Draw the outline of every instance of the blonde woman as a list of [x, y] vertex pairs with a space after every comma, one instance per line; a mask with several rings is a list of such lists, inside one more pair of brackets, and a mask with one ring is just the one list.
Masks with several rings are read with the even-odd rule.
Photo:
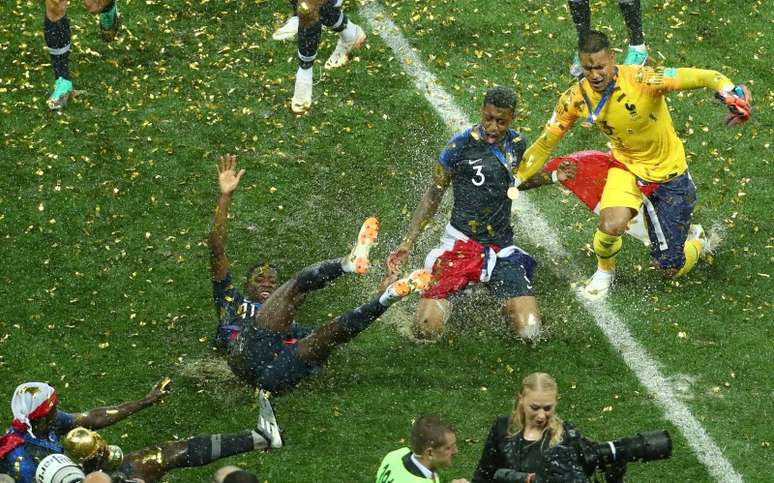
[[567, 444], [572, 440], [579, 439], [580, 435], [569, 425], [561, 420], [556, 413], [557, 399], [557, 383], [549, 374], [537, 372], [524, 377], [520, 391], [516, 398], [511, 415], [497, 417], [491, 429], [473, 479], [472, 483], [497, 482], [521, 482], [536, 483], [553, 481], [572, 482], [588, 482], [587, 478], [582, 469], [575, 449]]

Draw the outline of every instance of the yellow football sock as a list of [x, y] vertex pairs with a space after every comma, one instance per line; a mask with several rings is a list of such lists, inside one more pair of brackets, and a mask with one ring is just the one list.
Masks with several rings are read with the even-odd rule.
[[685, 260], [684, 264], [674, 277], [680, 277], [690, 272], [695, 265], [703, 248], [703, 241], [696, 239], [688, 240], [683, 247], [685, 256]]
[[599, 268], [606, 271], [613, 271], [615, 266], [614, 258], [622, 248], [622, 237], [607, 234], [597, 229], [593, 241], [593, 248], [597, 256]]

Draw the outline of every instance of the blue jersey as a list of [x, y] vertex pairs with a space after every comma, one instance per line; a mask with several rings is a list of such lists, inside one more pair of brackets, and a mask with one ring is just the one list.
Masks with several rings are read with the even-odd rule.
[[235, 288], [231, 280], [231, 276], [228, 272], [222, 281], [213, 281], [213, 293], [215, 308], [219, 324], [215, 336], [215, 345], [220, 349], [225, 349], [229, 343], [236, 340], [246, 321], [254, 321], [262, 304], [248, 300]]
[[0, 471], [7, 473], [18, 483], [35, 483], [35, 470], [42, 459], [51, 454], [64, 452], [59, 439], [72, 429], [75, 423], [75, 415], [57, 410], [55, 420], [47, 435], [37, 435], [33, 437], [28, 433], [22, 433], [12, 428], [8, 432], [13, 432], [24, 438], [25, 442], [8, 453], [0, 462]]
[[512, 201], [507, 197], [507, 191], [513, 180], [512, 170], [518, 166], [526, 149], [526, 141], [518, 132], [509, 129], [501, 143], [496, 145], [489, 144], [485, 141], [481, 127], [477, 125], [456, 135], [448, 142], [439, 159], [441, 166], [450, 173], [454, 196], [454, 202], [450, 224], [472, 239], [484, 245], [496, 245], [503, 247], [512, 244], [513, 233], [510, 221]]

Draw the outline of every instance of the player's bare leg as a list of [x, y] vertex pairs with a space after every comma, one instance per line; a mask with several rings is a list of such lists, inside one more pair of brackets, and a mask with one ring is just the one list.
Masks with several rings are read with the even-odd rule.
[[273, 410], [264, 391], [259, 392], [259, 405], [260, 409], [256, 429], [237, 433], [204, 435], [181, 441], [169, 442], [127, 454], [124, 461], [130, 464], [136, 474], [149, 481], [157, 481], [168, 472], [177, 468], [193, 467], [206, 465], [219, 459], [238, 454], [259, 450], [277, 449], [282, 447], [283, 443]]
[[418, 270], [413, 272], [408, 276], [393, 283], [388, 287], [381, 296], [325, 324], [303, 339], [298, 344], [298, 354], [301, 359], [310, 363], [320, 364], [326, 360], [337, 346], [351, 340], [358, 334], [366, 329], [394, 303], [416, 292], [420, 292], [427, 289], [432, 279], [431, 274], [424, 270]]
[[622, 248], [622, 236], [626, 229], [630, 220], [638, 213], [630, 207], [609, 207], [601, 210], [599, 226], [594, 236], [593, 247], [598, 259], [597, 270], [582, 289], [581, 293], [589, 300], [599, 300], [606, 296], [615, 278], [615, 257]]
[[256, 326], [282, 332], [288, 329], [294, 320], [297, 306], [302, 302], [306, 293], [323, 288], [331, 281], [346, 273], [355, 273], [362, 274], [367, 273], [370, 267], [369, 257], [370, 249], [375, 245], [380, 227], [378, 219], [374, 217], [370, 217], [365, 220], [360, 229], [354, 246], [348, 255], [340, 259], [324, 261], [304, 269], [273, 292], [260, 309], [255, 322]]
[[534, 342], [539, 338], [541, 330], [541, 321], [536, 298], [533, 296], [522, 296], [510, 298], [504, 303], [504, 311], [509, 320], [511, 327], [519, 337], [528, 342]]
[[414, 334], [417, 338], [427, 340], [434, 340], [440, 337], [442, 334], [446, 323], [451, 314], [452, 306], [448, 300], [444, 299], [428, 299], [422, 298], [419, 303], [416, 314], [414, 326]]

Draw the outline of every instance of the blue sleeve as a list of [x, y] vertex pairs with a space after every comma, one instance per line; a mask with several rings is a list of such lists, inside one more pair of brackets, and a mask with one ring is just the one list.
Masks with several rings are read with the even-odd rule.
[[466, 130], [457, 134], [449, 141], [444, 149], [441, 153], [439, 158], [439, 162], [445, 169], [452, 169], [456, 160], [458, 159], [460, 153], [470, 139], [471, 128]]
[[513, 157], [512, 168], [517, 169], [527, 149], [527, 142], [526, 137], [522, 134], [514, 130], [510, 130], [510, 133], [513, 145]]
[[76, 416], [73, 414], [58, 410], [57, 410], [56, 414], [56, 418], [54, 424], [54, 430], [58, 435], [63, 435], [70, 431], [75, 425], [75, 420]]
[[34, 459], [28, 456], [23, 445], [10, 452], [1, 462], [0, 469], [13, 478], [16, 483], [35, 483], [35, 472], [37, 465]]
[[218, 319], [221, 323], [232, 318], [236, 307], [241, 303], [243, 298], [239, 292], [234, 286], [232, 282], [230, 273], [227, 273], [226, 277], [221, 281], [212, 280], [213, 288], [213, 293], [214, 303]]

